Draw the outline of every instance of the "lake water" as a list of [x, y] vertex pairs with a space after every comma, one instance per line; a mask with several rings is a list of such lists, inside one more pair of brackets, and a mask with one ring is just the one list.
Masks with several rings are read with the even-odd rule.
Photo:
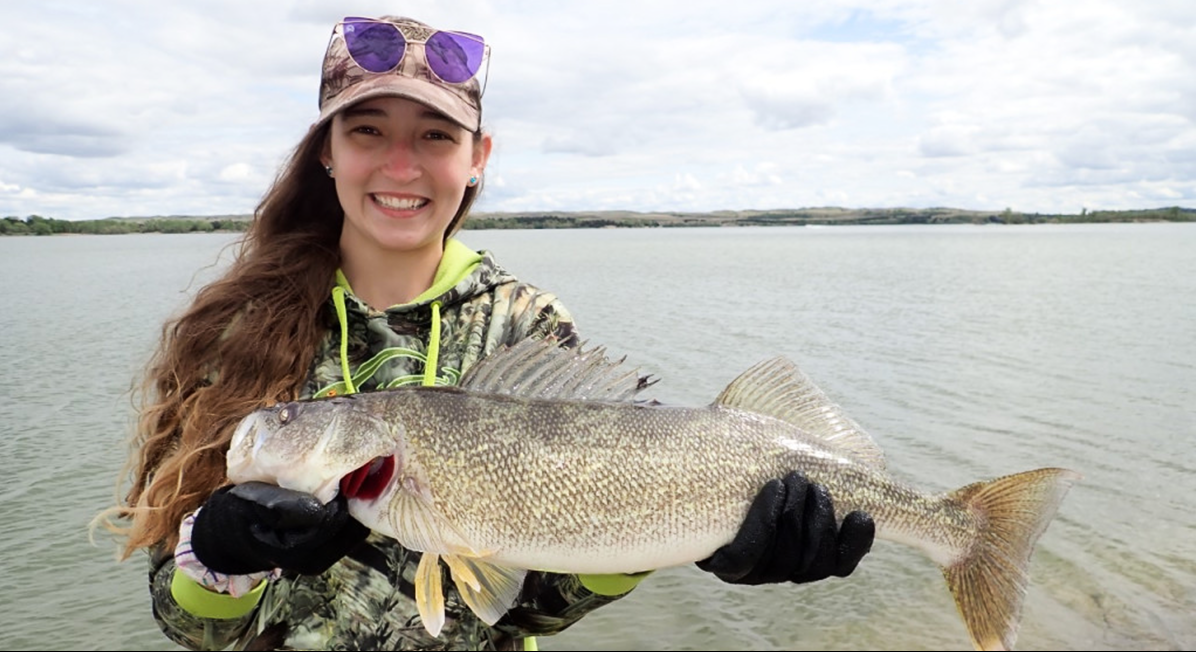
[[[584, 336], [661, 378], [651, 395], [667, 403], [706, 404], [742, 370], [773, 355], [789, 356], [876, 439], [895, 475], [929, 491], [948, 491], [977, 480], [1044, 466], [1066, 466], [1084, 473], [1037, 546], [1017, 648], [1029, 650], [1196, 649], [1196, 224], [1115, 224], [1107, 225], [832, 227], [505, 231], [464, 232], [467, 245], [494, 250], [504, 265], [525, 279], [557, 292], [574, 313]], [[161, 322], [215, 271], [212, 265], [231, 234], [0, 238], [0, 392], [0, 460], [6, 480], [0, 487], [0, 642], [8, 649], [173, 650], [151, 618], [142, 557], [116, 564], [111, 539], [88, 542], [87, 521], [112, 500], [132, 418], [128, 391], [157, 337]], [[938, 569], [913, 549], [880, 540], [851, 578], [804, 586], [732, 587], [690, 567], [659, 570], [632, 595], [593, 614], [562, 634], [540, 640], [541, 650], [688, 649], [966, 649], [969, 641]]]

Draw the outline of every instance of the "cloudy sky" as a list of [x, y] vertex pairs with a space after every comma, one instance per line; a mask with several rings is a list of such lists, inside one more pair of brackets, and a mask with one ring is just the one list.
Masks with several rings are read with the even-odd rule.
[[1196, 2], [1189, 0], [606, 0], [595, 2], [540, 0], [289, 1], [285, 0], [5, 0], [0, 6], [0, 216], [37, 214], [66, 220], [117, 216], [246, 214], [252, 211], [281, 162], [315, 117], [320, 64], [332, 25], [344, 15], [406, 14], [439, 27], [482, 33], [493, 46], [483, 122], [497, 142], [479, 211], [517, 211], [614, 209], [687, 211], [810, 207], [931, 207], [1050, 212], [1196, 205]]

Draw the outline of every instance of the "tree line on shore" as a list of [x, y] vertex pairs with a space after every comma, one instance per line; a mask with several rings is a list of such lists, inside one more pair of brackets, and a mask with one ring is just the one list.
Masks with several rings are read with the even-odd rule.
[[[703, 213], [610, 211], [590, 212], [500, 213], [474, 213], [465, 223], [465, 229], [629, 228], [658, 227], [817, 225], [912, 224], [1015, 224], [1126, 222], [1196, 222], [1196, 209], [1175, 206], [1156, 209], [1091, 211], [1085, 209], [1077, 214], [1022, 213], [1007, 209], [999, 212], [971, 211], [943, 208], [917, 209], [857, 209], [827, 208], [730, 211]], [[148, 233], [200, 233], [245, 231], [251, 219], [249, 215], [131, 218], [125, 217], [74, 221], [31, 215], [24, 218], [10, 216], [0, 219], [0, 235], [113, 234]]]
[[11, 216], [0, 219], [0, 235], [50, 235], [67, 234], [90, 235], [106, 235], [140, 233], [182, 233], [244, 231], [250, 222], [247, 218], [187, 217], [175, 218], [112, 218], [92, 220], [63, 220], [34, 215], [23, 219]]

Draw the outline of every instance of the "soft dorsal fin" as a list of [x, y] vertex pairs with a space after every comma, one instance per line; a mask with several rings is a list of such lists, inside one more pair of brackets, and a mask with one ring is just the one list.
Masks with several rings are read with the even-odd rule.
[[461, 379], [458, 387], [480, 392], [534, 398], [624, 401], [632, 399], [637, 393], [656, 382], [648, 376], [641, 376], [637, 370], [621, 366], [624, 359], [609, 361], [602, 346], [585, 351], [583, 346], [563, 349], [555, 338], [532, 339], [528, 338], [508, 347], [500, 348], [470, 368]]
[[861, 462], [878, 469], [886, 468], [883, 453], [869, 435], [820, 389], [790, 360], [780, 357], [761, 362], [747, 370], [729, 384], [715, 400], [715, 404], [758, 413], [785, 421], [832, 445], [840, 451]]

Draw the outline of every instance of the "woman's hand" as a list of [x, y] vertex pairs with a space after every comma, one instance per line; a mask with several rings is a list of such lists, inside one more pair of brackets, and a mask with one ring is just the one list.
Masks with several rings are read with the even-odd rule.
[[191, 545], [196, 558], [210, 570], [231, 575], [242, 575], [279, 568], [303, 574], [318, 574], [324, 572], [366, 538], [370, 530], [349, 515], [346, 500], [340, 495], [325, 505], [313, 495], [259, 482], [249, 482], [216, 490], [197, 514], [191, 534]]
[[875, 528], [872, 518], [866, 512], [856, 511], [847, 514], [841, 527], [837, 527], [831, 498], [823, 486], [811, 483], [799, 472], [791, 472], [782, 479], [769, 480], [757, 495], [734, 541], [718, 549], [711, 557], [696, 563], [700, 569], [713, 573], [727, 583], [750, 585], [787, 582], [802, 583], [816, 581], [832, 576], [845, 577], [851, 574], [873, 543]]

